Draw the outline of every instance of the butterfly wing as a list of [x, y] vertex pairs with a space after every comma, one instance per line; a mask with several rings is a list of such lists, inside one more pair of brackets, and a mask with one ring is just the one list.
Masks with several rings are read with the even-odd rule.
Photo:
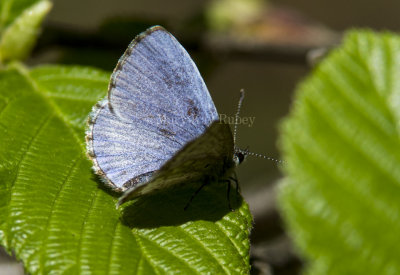
[[92, 113], [87, 134], [88, 153], [94, 161], [95, 171], [103, 177], [112, 186], [122, 190], [126, 189], [125, 183], [132, 182], [142, 175], [148, 175], [157, 170], [188, 142], [200, 136], [213, 121], [218, 119], [218, 115], [212, 100], [201, 76], [197, 68], [187, 52], [171, 34], [161, 27], [156, 26], [135, 38], [119, 61], [111, 77], [108, 98], [96, 105]]
[[226, 174], [230, 169], [234, 167], [233, 156], [234, 147], [232, 134], [228, 124], [216, 121], [200, 136], [187, 144], [173, 157], [163, 165], [159, 171], [157, 171], [150, 182], [139, 184], [126, 191], [117, 204], [119, 205], [136, 197], [179, 184], [206, 180], [213, 181]]

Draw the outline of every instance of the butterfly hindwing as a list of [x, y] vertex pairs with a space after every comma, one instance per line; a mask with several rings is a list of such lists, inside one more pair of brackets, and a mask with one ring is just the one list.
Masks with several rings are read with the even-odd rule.
[[140, 184], [125, 192], [118, 204], [121, 204], [129, 200], [139, 196], [170, 187], [177, 184], [191, 183], [195, 181], [202, 181], [207, 180], [211, 181], [216, 180], [226, 174], [234, 165], [232, 157], [234, 147], [232, 134], [229, 125], [216, 120], [200, 137], [190, 142], [185, 146], [173, 157], [162, 166], [160, 170], [156, 172], [151, 181], [147, 183]]

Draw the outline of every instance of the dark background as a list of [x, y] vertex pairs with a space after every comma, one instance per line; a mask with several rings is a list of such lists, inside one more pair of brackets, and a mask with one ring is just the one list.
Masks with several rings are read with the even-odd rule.
[[[228, 42], [225, 48], [214, 49], [207, 42], [207, 31], [202, 20], [202, 13], [209, 1], [185, 0], [162, 1], [158, 0], [138, 0], [134, 1], [122, 0], [56, 0], [46, 21], [39, 42], [27, 64], [57, 63], [89, 65], [111, 71], [129, 43], [138, 33], [145, 30], [148, 26], [160, 24], [173, 33], [193, 57], [203, 76], [219, 112], [233, 115], [236, 108], [240, 89], [245, 88], [246, 95], [242, 109], [242, 116], [256, 116], [254, 127], [239, 126], [238, 135], [238, 146], [244, 148], [248, 146], [251, 151], [280, 159], [277, 143], [279, 122], [288, 113], [296, 85], [313, 69], [307, 61], [307, 53], [314, 48], [302, 45], [296, 48], [296, 43], [290, 47], [268, 43], [254, 51], [249, 50], [243, 51], [231, 50]], [[253, 274], [298, 274], [302, 264], [295, 255], [289, 239], [285, 235], [280, 217], [276, 209], [276, 189], [281, 176], [279, 168], [274, 162], [250, 157], [237, 170], [244, 197], [250, 205], [255, 221], [252, 237]], [[297, 11], [307, 18], [339, 34], [348, 29], [358, 27], [397, 31], [400, 26], [399, 14], [400, 2], [393, 0], [380, 1], [362, 0], [347, 1], [301, 0], [268, 1], [268, 4]], [[0, 268], [3, 263], [0, 256]]]

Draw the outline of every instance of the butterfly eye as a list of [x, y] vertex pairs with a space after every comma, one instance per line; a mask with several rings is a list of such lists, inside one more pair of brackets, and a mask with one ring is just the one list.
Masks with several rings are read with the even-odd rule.
[[244, 154], [240, 152], [241, 153], [238, 153], [239, 164], [243, 162], [245, 158], [245, 155]]
[[237, 165], [241, 164], [244, 160], [245, 159], [245, 155], [241, 152], [236, 152], [234, 155], [234, 161], [236, 165]]

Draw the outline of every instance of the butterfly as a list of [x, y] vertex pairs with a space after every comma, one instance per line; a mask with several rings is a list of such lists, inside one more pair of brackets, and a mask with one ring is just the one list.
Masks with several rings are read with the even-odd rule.
[[95, 105], [88, 119], [88, 128], [86, 134], [87, 152], [93, 163], [93, 169], [103, 180], [108, 185], [114, 189], [124, 192], [117, 205], [119, 205], [131, 199], [182, 183], [197, 181], [208, 183], [230, 174], [236, 165], [241, 164], [248, 152], [235, 147], [232, 133], [229, 125], [218, 120], [218, 113], [205, 84], [195, 64], [185, 49], [170, 33], [160, 26], [154, 26], [136, 37], [119, 60], [111, 76], [107, 97]]

